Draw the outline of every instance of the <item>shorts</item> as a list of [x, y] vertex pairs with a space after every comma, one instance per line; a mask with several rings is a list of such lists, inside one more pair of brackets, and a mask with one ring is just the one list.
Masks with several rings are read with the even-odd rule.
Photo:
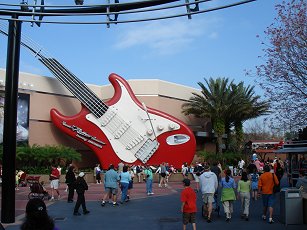
[[214, 193], [206, 193], [204, 194], [203, 195], [203, 202], [206, 204], [210, 203], [214, 203]]
[[194, 213], [185, 213], [184, 211], [183, 215], [183, 219], [182, 220], [184, 225], [187, 225], [189, 223], [196, 223], [196, 215], [195, 211]]
[[105, 190], [107, 193], [112, 193], [110, 194], [116, 195], [118, 193], [118, 189], [116, 188], [106, 187]]
[[262, 194], [262, 199], [264, 208], [265, 207], [273, 207], [275, 203], [275, 195], [273, 194]]
[[165, 178], [166, 177], [166, 173], [161, 173], [161, 177]]
[[50, 185], [50, 187], [54, 189], [58, 189], [59, 187], [59, 179], [54, 179], [56, 180], [51, 180]]

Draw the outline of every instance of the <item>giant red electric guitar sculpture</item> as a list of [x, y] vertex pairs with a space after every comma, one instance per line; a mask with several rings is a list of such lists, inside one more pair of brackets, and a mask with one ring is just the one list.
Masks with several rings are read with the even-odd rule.
[[167, 162], [175, 167], [180, 168], [183, 162], [191, 162], [194, 156], [196, 143], [195, 138], [191, 130], [181, 121], [170, 115], [154, 109], [148, 108], [137, 99], [129, 85], [124, 79], [113, 73], [108, 77], [115, 90], [115, 93], [112, 99], [105, 103], [100, 99], [79, 79], [75, 76], [55, 59], [47, 57], [43, 54], [41, 49], [35, 49], [22, 41], [22, 45], [29, 49], [82, 104], [82, 110], [74, 116], [70, 117], [62, 115], [55, 108], [50, 111], [52, 121], [60, 130], [72, 137], [82, 142], [95, 152], [103, 168], [107, 168], [111, 164], [117, 164], [121, 161], [128, 164], [141, 164], [158, 165], [162, 162]]

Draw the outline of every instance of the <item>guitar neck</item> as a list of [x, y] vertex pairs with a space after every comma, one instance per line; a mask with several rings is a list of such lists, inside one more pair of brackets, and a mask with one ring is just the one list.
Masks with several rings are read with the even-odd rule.
[[40, 55], [39, 59], [53, 74], [71, 93], [98, 118], [100, 117], [107, 111], [108, 107], [105, 103], [96, 96], [94, 92], [89, 89], [84, 83], [73, 74], [65, 67], [54, 58], [47, 58]]
[[[26, 48], [53, 73], [56, 78], [86, 107], [87, 107], [90, 112], [94, 114], [98, 119], [108, 110], [108, 106], [101, 100], [79, 79], [65, 67], [54, 58], [48, 56], [43, 50], [40, 45], [33, 41], [33, 40], [22, 33], [21, 36], [21, 40], [20, 44]], [[0, 22], [0, 33], [8, 36], [8, 34], [5, 30], [5, 25]]]

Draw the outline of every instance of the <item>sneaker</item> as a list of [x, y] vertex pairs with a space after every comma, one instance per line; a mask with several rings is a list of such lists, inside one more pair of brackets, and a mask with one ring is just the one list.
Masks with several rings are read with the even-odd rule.
[[247, 221], [249, 221], [249, 219], [247, 215], [245, 219]]
[[127, 200], [130, 200], [130, 196], [128, 194], [127, 196]]
[[105, 206], [105, 201], [102, 201], [101, 204], [101, 206]]
[[165, 188], [166, 187], [169, 185], [165, 184]]
[[271, 218], [269, 218], [269, 222], [270, 224], [274, 223], [273, 219]]
[[60, 200], [61, 198], [60, 194], [59, 196], [58, 194], [57, 200]]
[[84, 211], [83, 212], [84, 216], [85, 215], [90, 213], [90, 211], [86, 210]]
[[226, 220], [226, 222], [230, 222], [230, 218], [226, 218], [225, 222]]
[[212, 222], [211, 218], [208, 218], [207, 221], [207, 223], [211, 223]]
[[118, 203], [114, 202], [113, 203], [113, 207], [118, 206]]
[[51, 196], [50, 201], [54, 201], [54, 197], [52, 197]]
[[266, 220], [266, 216], [264, 215], [262, 215], [262, 220]]
[[154, 195], [153, 191], [152, 193], [151, 191], [150, 195]]
[[160, 183], [158, 186], [158, 187], [162, 187]]
[[151, 193], [147, 193], [148, 196], [152, 194]]
[[82, 215], [78, 212], [74, 212], [73, 215], [78, 216]]

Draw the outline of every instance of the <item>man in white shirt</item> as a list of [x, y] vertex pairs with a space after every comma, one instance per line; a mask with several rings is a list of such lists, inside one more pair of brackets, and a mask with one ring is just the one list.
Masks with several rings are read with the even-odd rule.
[[242, 173], [245, 163], [243, 159], [241, 159], [238, 163], [239, 173], [240, 177], [242, 174]]
[[211, 222], [212, 204], [214, 201], [214, 194], [218, 187], [218, 181], [217, 177], [215, 173], [210, 171], [210, 167], [207, 165], [205, 165], [204, 168], [204, 173], [200, 175], [199, 180], [200, 188], [203, 196], [204, 206], [205, 209], [207, 213], [207, 218], [208, 216], [207, 222], [209, 223]]

